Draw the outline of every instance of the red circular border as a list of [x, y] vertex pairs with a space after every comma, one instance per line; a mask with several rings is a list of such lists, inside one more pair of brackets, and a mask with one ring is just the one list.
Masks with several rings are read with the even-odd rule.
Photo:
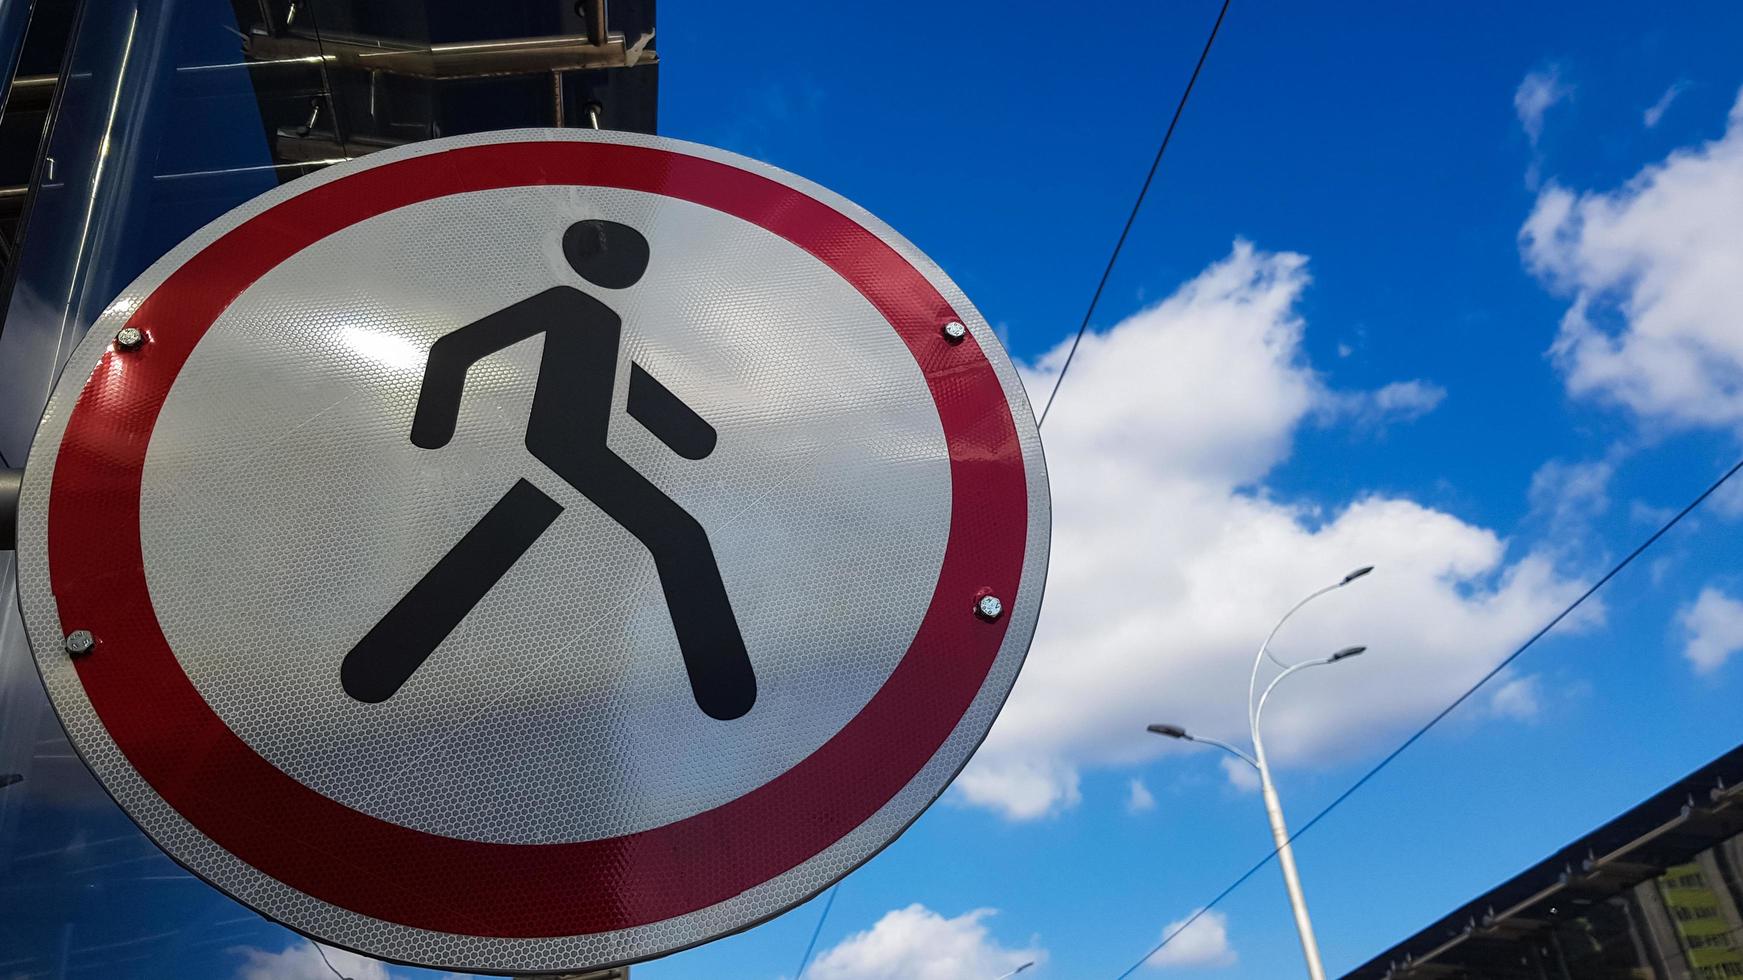
[[[659, 149], [610, 143], [551, 141], [477, 145], [421, 155], [363, 170], [307, 190], [234, 227], [170, 273], [127, 320], [150, 337], [138, 352], [106, 351], [71, 411], [53, 471], [47, 531], [50, 579], [62, 623], [94, 631], [101, 645], [76, 668], [94, 710], [130, 764], [170, 806], [220, 847], [287, 886], [353, 912], [419, 929], [476, 936], [526, 938], [591, 934], [646, 925], [719, 904], [808, 860], [862, 824], [911, 782], [949, 736], [980, 690], [1005, 635], [1008, 618], [989, 625], [973, 615], [974, 596], [984, 587], [1016, 602], [1027, 544], [1027, 472], [1004, 387], [973, 337], [953, 346], [940, 337], [939, 324], [960, 317], [926, 278], [883, 240], [840, 212], [780, 182], [724, 163]], [[313, 243], [366, 218], [443, 195], [545, 184], [592, 185], [658, 194], [700, 204], [761, 226], [822, 260], [876, 306], [913, 352], [939, 411], [951, 463], [951, 528], [936, 589], [910, 650], [863, 710], [812, 755], [741, 798], [673, 823], [610, 839], [533, 846], [469, 841], [412, 830], [349, 808], [304, 786], [259, 756], [220, 720], [186, 676], [163, 635], [147, 591], [139, 528], [140, 489], [146, 452], [161, 406], [189, 354], [219, 315], [260, 276]]]

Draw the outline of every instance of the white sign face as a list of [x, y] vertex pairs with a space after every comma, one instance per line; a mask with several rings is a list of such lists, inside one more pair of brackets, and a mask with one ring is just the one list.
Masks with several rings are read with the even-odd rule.
[[458, 969], [534, 972], [591, 968], [645, 959], [752, 925], [811, 897], [887, 844], [943, 790], [991, 725], [1029, 646], [1045, 573], [1050, 512], [1038, 436], [1015, 372], [980, 315], [929, 259], [855, 206], [790, 175], [724, 152], [652, 137], [562, 130], [495, 133], [415, 144], [298, 180], [230, 213], [165, 256], [116, 300], [72, 358], [33, 447], [20, 514], [20, 590], [34, 652], [73, 743], [116, 799], [176, 860], [243, 902], [313, 937], [387, 959]]

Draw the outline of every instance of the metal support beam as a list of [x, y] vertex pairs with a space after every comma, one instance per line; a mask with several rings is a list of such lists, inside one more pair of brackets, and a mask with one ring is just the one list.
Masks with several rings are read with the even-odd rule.
[[16, 469], [0, 469], [0, 551], [15, 550], [19, 495], [21, 488], [23, 471]]
[[58, 82], [58, 75], [20, 75], [13, 78], [7, 91], [5, 105], [7, 111], [18, 110], [40, 110], [46, 108], [52, 100], [53, 94]]
[[0, 113], [13, 97], [11, 91], [20, 80], [14, 78], [20, 59], [33, 10], [35, 0], [0, 0]]
[[608, 35], [600, 43], [585, 35], [567, 35], [410, 47], [370, 38], [325, 34], [319, 40], [288, 35], [274, 37], [254, 35], [247, 40], [250, 57], [268, 60], [317, 60], [328, 65], [423, 79], [475, 78], [628, 67], [658, 63], [657, 53], [647, 50], [648, 35], [628, 44], [622, 35]]
[[605, 45], [608, 35], [608, 28], [606, 0], [587, 0], [586, 15], [589, 36], [593, 45]]

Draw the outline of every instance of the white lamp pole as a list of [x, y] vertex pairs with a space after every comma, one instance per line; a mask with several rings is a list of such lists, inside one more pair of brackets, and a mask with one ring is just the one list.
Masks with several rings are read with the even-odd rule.
[[[1299, 936], [1310, 980], [1326, 980], [1318, 946], [1309, 915], [1281, 806], [1266, 758], [1260, 727], [1263, 709], [1272, 692], [1283, 679], [1298, 671], [1330, 664], [1361, 654], [1366, 647], [1347, 647], [1327, 657], [1286, 666], [1269, 652], [1269, 644], [1289, 618], [1313, 599], [1349, 584], [1372, 571], [1372, 566], [1365, 566], [1348, 574], [1339, 582], [1313, 592], [1290, 609], [1268, 634], [1255, 659], [1249, 687], [1249, 732], [1253, 748], [1252, 756], [1218, 739], [1193, 735], [1174, 725], [1151, 725], [1148, 730], [1169, 737], [1205, 743], [1221, 748], [1253, 767], [1259, 774], [1263, 800]], [[1261, 693], [1256, 692], [1259, 668], [1267, 657], [1283, 668]]]

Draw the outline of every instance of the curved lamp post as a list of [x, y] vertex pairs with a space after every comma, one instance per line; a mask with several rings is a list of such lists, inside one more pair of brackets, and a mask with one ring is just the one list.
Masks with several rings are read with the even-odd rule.
[[[1151, 724], [1146, 729], [1158, 735], [1212, 745], [1228, 752], [1254, 768], [1260, 777], [1262, 795], [1310, 978], [1314, 980], [1325, 980], [1324, 969], [1303, 894], [1285, 821], [1267, 762], [1260, 729], [1263, 708], [1272, 692], [1283, 679], [1301, 670], [1332, 664], [1362, 654], [1366, 648], [1362, 646], [1346, 647], [1326, 657], [1286, 665], [1269, 652], [1269, 645], [1286, 622], [1313, 599], [1347, 585], [1372, 571], [1374, 566], [1364, 566], [1349, 573], [1338, 582], [1315, 591], [1292, 607], [1272, 629], [1259, 649], [1254, 662], [1249, 687], [1249, 732], [1253, 748], [1252, 756], [1228, 743], [1209, 737], [1190, 734], [1179, 725]], [[1267, 658], [1282, 669], [1259, 694], [1256, 688], [1260, 667]]]

